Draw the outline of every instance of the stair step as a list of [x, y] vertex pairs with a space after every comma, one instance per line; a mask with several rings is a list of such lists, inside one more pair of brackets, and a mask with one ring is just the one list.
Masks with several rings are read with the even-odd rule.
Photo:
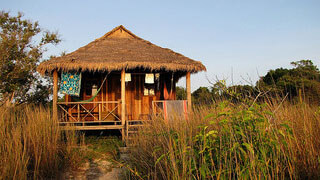
[[146, 123], [140, 122], [128, 122], [128, 125], [143, 124], [144, 124]]
[[134, 133], [135, 134], [139, 132], [135, 131], [128, 131], [128, 135], [129, 133], [133, 134]]
[[133, 124], [137, 123], [141, 124], [145, 124], [151, 121], [127, 121], [128, 124]]
[[128, 127], [143, 127], [145, 125], [140, 125], [136, 124], [138, 125], [128, 125]]
[[133, 138], [138, 132], [141, 127], [145, 126], [145, 122], [151, 121], [149, 120], [128, 120], [127, 123], [126, 127], [127, 129], [127, 133], [126, 142], [125, 142], [127, 147], [131, 147], [136, 146], [136, 143], [134, 142], [133, 141], [134, 138]]
[[119, 152], [123, 154], [127, 154], [129, 152], [129, 148], [125, 147], [120, 147], [119, 150]]

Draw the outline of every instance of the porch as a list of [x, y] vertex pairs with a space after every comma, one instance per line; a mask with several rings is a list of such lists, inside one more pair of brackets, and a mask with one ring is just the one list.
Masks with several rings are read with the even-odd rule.
[[[94, 76], [89, 74], [83, 73], [81, 89], [81, 95], [76, 99], [68, 95], [65, 95], [65, 102], [58, 102], [54, 103], [54, 112], [56, 107], [57, 109], [55, 114], [58, 122], [62, 129], [87, 130], [99, 130], [116, 129], [121, 130], [122, 134], [126, 136], [131, 133], [130, 129], [140, 126], [145, 122], [151, 120], [152, 115], [161, 113], [161, 107], [159, 110], [159, 104], [165, 102], [163, 93], [165, 84], [174, 84], [174, 86], [170, 87], [171, 91], [175, 91], [175, 82], [170, 82], [170, 78], [165, 78], [174, 76], [167, 72], [162, 72], [159, 78], [159, 82], [158, 89], [155, 84], [151, 87], [155, 87], [152, 94], [144, 94], [145, 84], [144, 80], [146, 72], [128, 72], [131, 76], [131, 81], [126, 83], [125, 76], [126, 72], [123, 70], [120, 72], [111, 72], [109, 76], [104, 80], [105, 74], [95, 74]], [[96, 80], [95, 84], [102, 89], [101, 90], [92, 100], [93, 92], [88, 93], [87, 86], [89, 80], [92, 86], [93, 79]], [[190, 94], [189, 97], [191, 102], [190, 80], [190, 73], [186, 73], [186, 80], [187, 90]], [[169, 101], [175, 101], [175, 92], [171, 92], [173, 98]], [[56, 82], [57, 74], [53, 72], [54, 82]], [[55, 83], [54, 84], [54, 89], [58, 89]], [[89, 101], [85, 100], [92, 99]]]
[[[58, 102], [59, 112], [59, 125], [65, 129], [88, 130], [94, 130], [115, 129], [122, 129], [123, 127], [121, 123], [121, 117], [118, 112], [121, 105], [121, 101], [99, 101], [97, 102]], [[109, 105], [111, 105], [112, 109], [108, 109]]]

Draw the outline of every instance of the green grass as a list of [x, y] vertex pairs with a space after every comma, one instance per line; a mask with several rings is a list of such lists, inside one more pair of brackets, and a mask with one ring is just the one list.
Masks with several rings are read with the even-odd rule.
[[119, 148], [125, 145], [122, 142], [120, 137], [114, 136], [88, 136], [86, 137], [85, 138], [85, 143], [87, 148], [87, 152], [85, 158], [89, 160], [91, 160], [95, 158], [106, 158], [109, 160], [119, 160], [120, 157]]
[[277, 103], [277, 101], [257, 103], [250, 102], [234, 104], [228, 101], [224, 101], [211, 106], [200, 107], [190, 114], [188, 120], [176, 119], [170, 122], [166, 122], [160, 118], [154, 118], [150, 125], [141, 130], [134, 140], [136, 146], [131, 151], [130, 167], [135, 170], [134, 174], [145, 179], [303, 179], [307, 178], [314, 179], [320, 178], [320, 122], [319, 107], [305, 104], [292, 104], [288, 102]]

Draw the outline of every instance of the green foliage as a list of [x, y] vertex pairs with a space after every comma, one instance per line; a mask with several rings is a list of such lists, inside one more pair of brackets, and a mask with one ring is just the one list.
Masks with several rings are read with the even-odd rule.
[[251, 99], [254, 98], [258, 95], [258, 92], [256, 88], [249, 85], [236, 85], [227, 87], [222, 91], [221, 96], [222, 98], [227, 99], [233, 102], [241, 102], [249, 100], [253, 100]]
[[[192, 93], [192, 100], [195, 105], [209, 105], [222, 99], [227, 99], [234, 103], [238, 102], [242, 102], [247, 99], [255, 99], [257, 98], [260, 102], [262, 97], [257, 97], [266, 94], [273, 97], [282, 97], [288, 96], [292, 101], [299, 98], [300, 102], [303, 98], [306, 102], [313, 103], [319, 103], [320, 97], [320, 73], [319, 69], [315, 66], [311, 60], [303, 60], [299, 61], [290, 63], [295, 67], [291, 69], [280, 68], [273, 70], [271, 70], [256, 83], [256, 86], [246, 85], [239, 85], [227, 86], [225, 81], [219, 81], [214, 84], [209, 88], [205, 87], [200, 87]], [[183, 94], [179, 91], [179, 98]]]
[[187, 96], [186, 91], [186, 89], [182, 87], [177, 86], [179, 87], [176, 87], [176, 99], [179, 100], [186, 100]]
[[258, 92], [255, 87], [253, 87], [249, 85], [239, 85], [231, 86], [227, 87], [225, 81], [217, 81], [211, 88], [205, 87], [200, 87], [192, 93], [192, 100], [193, 104], [198, 105], [209, 105], [222, 99], [227, 99], [233, 102], [240, 102], [244, 99], [249, 98], [254, 98], [258, 93]]
[[[24, 96], [33, 89], [34, 92], [42, 91], [44, 88], [40, 85], [40, 81], [36, 81], [36, 67], [45, 52], [45, 46], [49, 44], [58, 44], [60, 41], [57, 34], [42, 30], [39, 26], [38, 22], [32, 22], [29, 20], [22, 19], [23, 15], [19, 12], [17, 16], [10, 16], [8, 12], [1, 11], [0, 16], [0, 86], [1, 102], [5, 101], [10, 102], [14, 101], [20, 103], [28, 101], [28, 96]], [[39, 41], [35, 41], [40, 35], [41, 32], [42, 34]], [[36, 98], [40, 98], [43, 94]]]
[[[270, 179], [282, 179], [288, 175], [292, 177], [294, 173], [291, 167], [292, 161], [287, 158], [289, 150], [284, 139], [292, 137], [292, 130], [286, 123], [276, 128], [272, 127], [267, 117], [273, 116], [272, 112], [264, 110], [263, 106], [255, 105], [251, 107], [236, 106], [227, 101], [220, 104], [216, 107], [218, 114], [209, 114], [204, 118], [210, 123], [205, 125], [200, 125], [198, 133], [193, 136], [188, 149], [182, 150], [178, 148], [186, 145], [181, 137], [181, 132], [171, 129], [169, 134], [168, 134], [174, 153], [166, 152], [160, 154], [156, 160], [155, 164], [161, 163], [168, 164], [175, 160], [175, 167], [181, 167], [186, 166], [186, 172], [179, 168], [177, 174], [183, 174], [187, 177], [196, 177], [196, 179], [257, 179], [262, 177]], [[188, 164], [184, 161], [178, 161], [185, 156], [190, 156], [190, 163]]]
[[[35, 78], [32, 87], [26, 95], [22, 97], [20, 97], [20, 102], [25, 102], [29, 104], [42, 105], [44, 105], [48, 103], [49, 101], [49, 97], [52, 92], [52, 84], [48, 82], [48, 77], [47, 77], [44, 79], [36, 75], [34, 76], [38, 78]], [[46, 82], [44, 81], [45, 79], [46, 81]]]
[[213, 98], [212, 94], [208, 88], [206, 87], [199, 87], [197, 90], [192, 93], [192, 102], [196, 105], [203, 104], [201, 105], [206, 104], [211, 104], [213, 102]]
[[119, 137], [113, 136], [103, 136], [99, 137], [95, 136], [88, 136], [85, 138], [85, 142], [88, 148], [87, 155], [86, 155], [89, 160], [92, 158], [101, 158], [101, 155], [106, 156], [108, 156], [108, 158], [112, 158], [117, 160], [120, 158], [119, 149], [119, 148], [123, 146], [123, 143]]
[[263, 77], [257, 82], [257, 86], [264, 91], [270, 91], [274, 95], [279, 94], [283, 96], [287, 95], [292, 99], [302, 95], [304, 99], [310, 102], [319, 102], [320, 96], [320, 73], [319, 69], [315, 66], [311, 60], [303, 60], [299, 61], [290, 63], [295, 67], [291, 69], [280, 68], [273, 70], [271, 70]]
[[[286, 159], [288, 151], [288, 146], [284, 143], [279, 142], [285, 142], [285, 138], [293, 136], [289, 128], [273, 128], [266, 117], [273, 114], [268, 111], [264, 111], [261, 106], [255, 105], [249, 108], [243, 107], [236, 107], [229, 109], [234, 106], [228, 102], [224, 102], [218, 106], [219, 110], [217, 115], [210, 114], [206, 116], [211, 118], [210, 124], [219, 124], [211, 129], [209, 126], [200, 127], [200, 132], [195, 136], [194, 140], [195, 144], [193, 148], [196, 157], [194, 162], [195, 166], [192, 170], [192, 174], [195, 174], [199, 168], [203, 179], [210, 177], [211, 178], [232, 178], [232, 179], [245, 178], [256, 179], [260, 177], [275, 179], [286, 177], [287, 174], [293, 174], [292, 170], [289, 165], [293, 163]], [[225, 162], [222, 173], [219, 174], [215, 171], [220, 168], [222, 162]], [[278, 173], [272, 173], [274, 167], [280, 168]]]

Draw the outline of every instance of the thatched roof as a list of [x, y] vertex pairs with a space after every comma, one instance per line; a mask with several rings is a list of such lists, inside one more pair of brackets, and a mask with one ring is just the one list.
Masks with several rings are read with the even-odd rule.
[[171, 50], [166, 48], [162, 48], [142, 39], [120, 25], [101, 37], [73, 52], [60, 57], [53, 58], [40, 64], [37, 69], [41, 74], [50, 73], [55, 69], [62, 71], [78, 70], [83, 71], [113, 71], [125, 68], [126, 70], [139, 68], [151, 70], [180, 71], [196, 72], [206, 70], [205, 66], [201, 62], [193, 60]]

